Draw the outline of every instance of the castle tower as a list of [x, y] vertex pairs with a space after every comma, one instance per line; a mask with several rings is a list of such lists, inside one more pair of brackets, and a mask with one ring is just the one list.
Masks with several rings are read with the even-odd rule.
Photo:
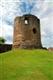
[[42, 46], [41, 45], [41, 41], [40, 28], [40, 21], [36, 16], [29, 14], [24, 15], [19, 17], [16, 17], [14, 23], [14, 31], [13, 44], [13, 48], [41, 48]]

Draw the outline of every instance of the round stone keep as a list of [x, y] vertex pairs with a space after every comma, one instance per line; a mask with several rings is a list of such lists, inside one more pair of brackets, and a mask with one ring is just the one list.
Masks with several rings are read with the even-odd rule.
[[40, 21], [36, 16], [29, 14], [25, 14], [27, 15], [20, 16], [15, 18], [14, 23], [14, 30], [13, 43], [13, 48], [41, 48], [42, 47], [41, 43], [41, 39], [40, 28]]

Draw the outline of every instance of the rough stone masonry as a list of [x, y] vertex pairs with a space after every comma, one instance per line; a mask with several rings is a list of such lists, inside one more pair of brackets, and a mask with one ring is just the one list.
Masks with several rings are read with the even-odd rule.
[[35, 16], [30, 14], [26, 14], [26, 15], [16, 17], [14, 21], [14, 29], [13, 42], [13, 48], [24, 48], [28, 49], [29, 47], [29, 49], [36, 48], [41, 48], [42, 47], [41, 43], [41, 39], [40, 28], [40, 20]]

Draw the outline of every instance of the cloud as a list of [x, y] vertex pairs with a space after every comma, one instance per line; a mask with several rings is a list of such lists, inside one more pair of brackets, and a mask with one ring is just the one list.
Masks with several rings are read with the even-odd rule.
[[41, 20], [41, 30], [42, 42], [43, 45], [48, 47], [53, 46], [53, 17], [51, 13], [50, 15], [42, 19]]
[[21, 0], [2, 0], [2, 2], [19, 2], [23, 0]]
[[3, 21], [2, 28], [2, 37], [4, 37], [6, 41], [6, 43], [10, 43], [10, 45], [13, 41], [13, 27], [11, 25], [5, 24], [7, 23]]
[[[2, 31], [4, 35], [2, 36], [6, 36], [5, 37], [7, 41], [7, 43], [11, 43], [9, 42], [13, 43], [12, 42], [13, 37], [12, 39], [13, 33], [13, 27], [14, 19], [16, 16], [20, 16], [24, 14], [29, 13], [33, 14], [39, 18], [40, 18], [41, 26], [41, 34], [42, 42], [43, 46], [50, 47], [48, 46], [53, 46], [53, 21], [52, 23], [53, 19], [53, 0], [2, 0], [2, 11], [1, 8], [1, 3], [0, 6], [0, 12], [1, 10], [0, 17], [0, 24], [1, 22], [0, 27], [1, 27], [0, 30], [0, 37], [2, 35]], [[1, 15], [2, 17], [2, 23], [1, 20]]]

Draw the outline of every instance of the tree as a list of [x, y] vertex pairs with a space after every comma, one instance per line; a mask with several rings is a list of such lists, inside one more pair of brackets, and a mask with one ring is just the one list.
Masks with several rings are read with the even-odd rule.
[[5, 39], [2, 37], [0, 37], [0, 44], [4, 44], [5, 43]]

